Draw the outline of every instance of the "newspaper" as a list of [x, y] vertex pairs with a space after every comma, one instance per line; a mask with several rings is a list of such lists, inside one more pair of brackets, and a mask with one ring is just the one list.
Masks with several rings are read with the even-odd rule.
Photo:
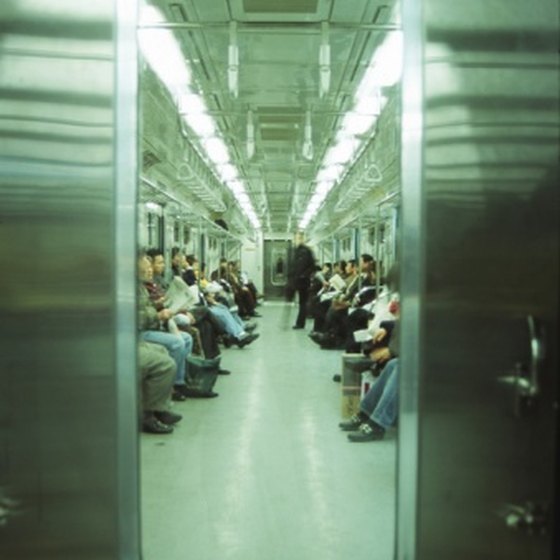
[[198, 300], [193, 292], [190, 288], [179, 276], [175, 276], [172, 281], [167, 291], [165, 298], [165, 306], [174, 314], [192, 307], [198, 303]]
[[336, 274], [329, 279], [329, 285], [334, 288], [338, 291], [342, 291], [346, 288], [346, 284], [344, 280], [340, 275]]

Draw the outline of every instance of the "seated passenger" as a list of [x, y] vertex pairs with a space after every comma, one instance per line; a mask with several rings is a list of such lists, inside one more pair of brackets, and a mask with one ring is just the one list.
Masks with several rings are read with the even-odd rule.
[[236, 261], [229, 261], [227, 264], [227, 275], [226, 279], [232, 289], [236, 304], [238, 305], [239, 311], [239, 315], [244, 318], [251, 317], [256, 317], [260, 316], [255, 312], [256, 302], [250, 289], [242, 283]]
[[197, 275], [196, 271], [198, 268], [198, 259], [193, 255], [191, 254], [186, 256], [186, 268], [183, 272], [182, 277], [187, 285], [191, 286], [197, 283]]
[[142, 430], [147, 433], [166, 434], [173, 432], [173, 425], [182, 419], [181, 415], [170, 412], [168, 406], [176, 373], [176, 365], [163, 346], [146, 342], [140, 341], [138, 345], [138, 363], [141, 380], [142, 422]]
[[182, 275], [186, 268], [186, 261], [183, 251], [178, 247], [173, 247], [171, 251], [171, 265], [173, 276], [182, 276]]
[[206, 287], [204, 297], [208, 305], [210, 312], [220, 321], [222, 326], [230, 338], [225, 343], [231, 342], [242, 348], [257, 339], [260, 335], [253, 333], [249, 333], [250, 330], [254, 330], [254, 325], [246, 325], [236, 312], [232, 312], [229, 307], [218, 301], [219, 295], [222, 291], [221, 285], [211, 281]]
[[399, 321], [395, 321], [394, 326], [390, 335], [386, 329], [381, 329], [376, 338], [377, 343], [390, 336], [389, 346], [375, 349], [371, 355], [372, 359], [383, 366], [381, 373], [362, 400], [359, 412], [347, 421], [340, 423], [339, 427], [344, 431], [355, 432], [348, 435], [348, 439], [353, 442], [363, 442], [379, 440], [383, 438], [387, 429], [396, 424], [398, 412], [398, 381]]
[[[208, 359], [216, 358], [219, 354], [218, 339], [224, 332], [219, 322], [213, 317], [205, 306], [200, 304], [198, 299], [192, 296], [190, 304], [185, 306], [174, 318], [179, 328], [186, 330], [193, 336], [193, 332], [189, 329], [196, 329], [195, 336], [199, 336], [203, 356]], [[166, 298], [170, 285], [165, 279], [165, 264], [163, 252], [158, 249], [152, 249], [147, 252], [152, 258], [153, 279], [144, 283], [151, 299], [158, 311], [166, 306]], [[220, 369], [221, 374], [230, 373], [226, 370]]]
[[[348, 277], [346, 290], [338, 297], [334, 298], [331, 302], [324, 321], [324, 329], [322, 333], [313, 332], [309, 336], [323, 348], [332, 348], [341, 346], [348, 339], [348, 321], [349, 311], [352, 305], [358, 305], [356, 298], [361, 288], [374, 287], [375, 277], [373, 256], [366, 254], [362, 254], [360, 262], [360, 274], [358, 275], [353, 261], [349, 261], [347, 265]], [[370, 316], [366, 313], [356, 317], [352, 324], [352, 329], [365, 328]]]
[[[196, 397], [214, 397], [218, 395], [212, 392], [208, 394], [197, 394], [187, 387], [186, 383], [187, 367], [186, 357], [192, 350], [193, 343], [192, 338], [189, 334], [179, 331], [175, 335], [163, 329], [165, 323], [169, 322], [173, 314], [169, 309], [157, 310], [150, 300], [147, 290], [141, 285], [139, 291], [139, 317], [140, 339], [164, 346], [176, 363], [176, 375], [173, 396], [173, 400], [184, 400], [187, 396]], [[138, 262], [140, 279], [142, 282], [151, 278], [151, 264], [146, 254], [141, 254]]]

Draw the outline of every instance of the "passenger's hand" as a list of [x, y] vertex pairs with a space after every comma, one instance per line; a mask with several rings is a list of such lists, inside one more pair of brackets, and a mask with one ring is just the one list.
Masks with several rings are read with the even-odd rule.
[[170, 319], [172, 316], [172, 314], [170, 310], [168, 309], [164, 309], [160, 311], [159, 310], [158, 315], [159, 319], [163, 321]]
[[387, 334], [387, 330], [383, 328], [380, 328], [375, 334], [373, 338], [374, 343], [375, 342], [379, 342], [386, 338]]
[[188, 312], [186, 312], [186, 316], [187, 316], [189, 320], [191, 325], [194, 325], [196, 321], [194, 315], [192, 313]]
[[374, 362], [381, 363], [387, 362], [391, 357], [390, 352], [388, 348], [379, 348], [374, 350], [370, 353], [370, 357]]

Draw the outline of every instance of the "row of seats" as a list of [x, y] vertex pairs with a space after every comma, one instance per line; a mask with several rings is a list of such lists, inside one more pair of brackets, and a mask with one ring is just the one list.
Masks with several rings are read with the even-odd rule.
[[[398, 412], [399, 319], [400, 311], [398, 292], [398, 271], [396, 265], [381, 282], [378, 294], [376, 284], [376, 265], [371, 255], [363, 254], [359, 261], [353, 260], [323, 264], [309, 279], [309, 294], [299, 289], [300, 303], [307, 306], [307, 316], [313, 319], [313, 328], [307, 336], [323, 350], [339, 349], [348, 354], [362, 353], [363, 358], [353, 360], [351, 366], [358, 373], [370, 370], [376, 379], [360, 401], [358, 410], [348, 419], [339, 424], [340, 429], [348, 433], [348, 440], [352, 442], [369, 442], [383, 439], [387, 430], [396, 425]], [[341, 374], [336, 374], [333, 380], [341, 382]]]
[[173, 248], [171, 256], [172, 267], [168, 273], [165, 268], [165, 254], [156, 248], [140, 253], [138, 260], [139, 286], [139, 370], [141, 382], [142, 410], [141, 426], [144, 433], [169, 434], [182, 417], [169, 409], [170, 400], [181, 401], [191, 398], [214, 398], [219, 395], [213, 389], [218, 375], [228, 375], [229, 371], [221, 367], [222, 349], [234, 346], [241, 348], [253, 343], [259, 336], [255, 331], [258, 325], [251, 319], [259, 316], [256, 310], [260, 297], [253, 283], [239, 271], [235, 263], [222, 259], [217, 270], [212, 272], [210, 280], [206, 276], [205, 266], [201, 265], [195, 255], [186, 255], [178, 248]]

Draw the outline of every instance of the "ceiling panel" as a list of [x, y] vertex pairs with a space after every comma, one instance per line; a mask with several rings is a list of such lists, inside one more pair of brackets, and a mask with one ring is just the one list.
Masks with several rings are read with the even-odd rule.
[[[375, 47], [379, 43], [384, 32], [364, 28], [361, 24], [386, 23], [395, 0], [174, 0], [164, 4], [167, 14], [175, 20], [200, 24], [201, 28], [177, 31], [185, 53], [190, 58], [194, 77], [226, 136], [237, 165], [246, 175], [247, 188], [257, 212], [269, 212], [271, 216], [259, 215], [262, 224], [298, 224], [314, 185], [314, 179], [340, 117], [345, 111]], [[326, 96], [319, 96], [319, 56], [322, 20], [330, 22], [329, 40], [331, 47], [331, 86]], [[230, 38], [229, 20], [237, 21], [237, 43], [239, 47], [239, 93], [236, 98], [229, 92], [227, 84], [228, 46]], [[307, 110], [311, 113], [313, 149], [313, 158], [307, 161], [302, 154], [305, 116]], [[249, 160], [246, 148], [248, 111], [253, 111], [257, 143], [255, 155]], [[298, 180], [297, 204], [293, 204], [293, 185]], [[289, 198], [285, 203], [280, 200], [288, 194]], [[278, 187], [290, 190], [278, 193]], [[264, 193], [268, 204], [262, 205]]]

